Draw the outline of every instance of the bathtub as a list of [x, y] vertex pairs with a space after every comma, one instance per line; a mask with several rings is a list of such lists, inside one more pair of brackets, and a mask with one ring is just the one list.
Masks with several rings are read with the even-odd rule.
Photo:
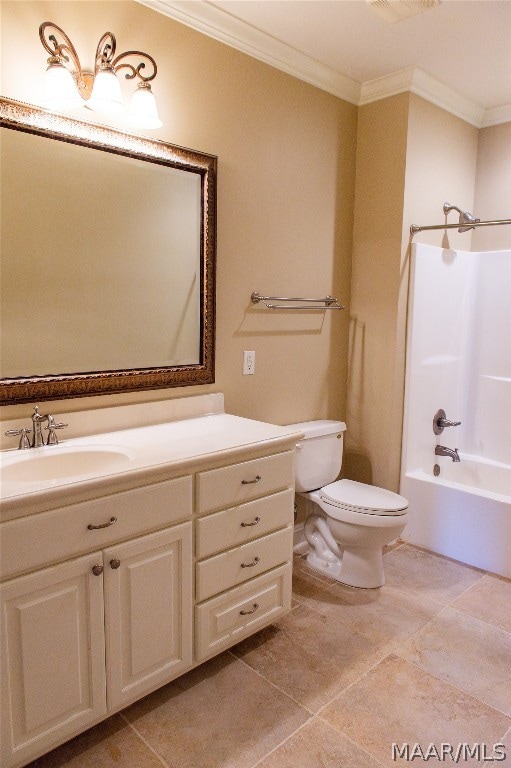
[[[427, 469], [416, 469], [402, 474], [400, 491], [409, 501], [409, 522], [401, 538], [414, 544], [474, 566], [511, 578], [511, 465], [491, 461], [480, 457], [460, 453], [461, 463], [455, 463], [442, 457], [433, 457], [431, 464]], [[432, 470], [436, 460], [441, 468], [439, 477], [435, 477]]]

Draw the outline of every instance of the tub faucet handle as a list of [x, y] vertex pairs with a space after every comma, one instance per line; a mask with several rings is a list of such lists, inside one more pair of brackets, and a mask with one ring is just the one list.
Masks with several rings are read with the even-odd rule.
[[444, 427], [449, 427], [461, 425], [461, 421], [453, 421], [446, 419], [440, 418], [438, 421], [439, 426]]
[[440, 408], [435, 415], [433, 421], [433, 428], [434, 434], [438, 435], [443, 432], [444, 428], [449, 427], [457, 426], [461, 424], [461, 421], [452, 421], [446, 418], [446, 414], [444, 410]]

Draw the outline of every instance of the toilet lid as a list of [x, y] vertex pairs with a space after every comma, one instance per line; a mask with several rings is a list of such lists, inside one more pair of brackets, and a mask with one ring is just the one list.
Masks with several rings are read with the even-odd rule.
[[335, 508], [344, 509], [363, 514], [386, 515], [402, 515], [407, 511], [408, 501], [403, 497], [393, 492], [377, 487], [349, 480], [343, 479], [323, 487], [319, 492], [321, 497], [331, 508], [330, 515], [336, 519]]

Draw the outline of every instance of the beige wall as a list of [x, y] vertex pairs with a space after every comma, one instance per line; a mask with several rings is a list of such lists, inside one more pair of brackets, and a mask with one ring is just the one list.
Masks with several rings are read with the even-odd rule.
[[[506, 219], [511, 219], [511, 122], [482, 129], [479, 134], [479, 140], [476, 185], [476, 191], [474, 209], [476, 215], [483, 220]], [[507, 249], [511, 247], [511, 225], [477, 228], [473, 236], [474, 250]]]
[[[357, 109], [353, 106], [132, 2], [2, 2], [2, 95], [33, 103], [40, 100], [46, 57], [38, 38], [38, 25], [46, 19], [55, 22], [70, 35], [86, 67], [91, 67], [96, 43], [103, 32], [110, 29], [117, 37], [118, 51], [137, 48], [154, 55], [160, 69], [154, 86], [164, 127], [152, 133], [155, 137], [219, 156], [218, 208], [217, 359], [215, 385], [119, 396], [96, 397], [50, 404], [54, 412], [65, 410], [216, 391], [225, 392], [227, 411], [280, 424], [304, 419], [345, 417], [349, 311], [318, 314], [263, 313], [249, 304], [252, 291], [277, 295], [335, 296], [349, 306]], [[256, 350], [256, 375], [241, 376], [243, 349]], [[3, 408], [3, 418], [27, 414], [28, 405]], [[10, 56], [20, 62], [18, 67], [7, 66]]]
[[393, 370], [398, 322], [397, 318], [406, 154], [409, 94], [402, 94], [360, 107], [357, 147], [355, 214], [354, 221], [352, 295], [350, 326], [350, 361], [348, 385], [347, 430], [343, 474], [359, 481], [387, 485], [392, 474], [389, 463], [392, 459], [388, 446], [391, 407], [393, 398]]
[[[410, 224], [434, 224], [443, 222], [442, 206], [445, 200], [471, 209], [473, 205], [478, 133], [477, 129], [413, 94], [402, 94], [360, 108], [357, 153], [355, 217], [353, 251], [352, 320], [347, 418], [348, 433], [344, 472], [350, 477], [397, 490], [399, 485], [404, 386]], [[424, 233], [415, 236], [415, 241], [470, 248], [470, 233], [464, 237], [454, 230], [447, 241], [442, 232]]]

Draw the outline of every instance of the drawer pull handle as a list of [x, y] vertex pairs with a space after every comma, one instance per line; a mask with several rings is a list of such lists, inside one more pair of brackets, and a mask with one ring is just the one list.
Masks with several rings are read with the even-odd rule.
[[257, 525], [260, 521], [261, 520], [260, 517], [255, 517], [254, 521], [250, 523], [244, 522], [241, 523], [241, 527], [251, 527]]
[[253, 607], [251, 610], [241, 610], [239, 614], [243, 616], [248, 615], [255, 613], [259, 609], [259, 604], [254, 602]]
[[92, 573], [96, 576], [98, 576], [102, 574], [103, 572], [103, 566], [101, 565], [94, 565], [92, 568]]
[[112, 569], [118, 569], [120, 566], [120, 560], [116, 558], [110, 560], [110, 565]]
[[261, 476], [257, 475], [254, 480], [242, 480], [242, 484], [245, 485], [249, 484], [253, 484], [257, 483], [262, 479]]
[[109, 521], [103, 524], [97, 525], [90, 524], [87, 526], [88, 530], [94, 530], [103, 529], [108, 527], [112, 525], [116, 522], [117, 522], [117, 518], [113, 516], [112, 516]]
[[243, 568], [254, 567], [260, 560], [260, 558], [256, 556], [252, 562], [247, 564], [246, 563], [242, 563], [241, 566]]

